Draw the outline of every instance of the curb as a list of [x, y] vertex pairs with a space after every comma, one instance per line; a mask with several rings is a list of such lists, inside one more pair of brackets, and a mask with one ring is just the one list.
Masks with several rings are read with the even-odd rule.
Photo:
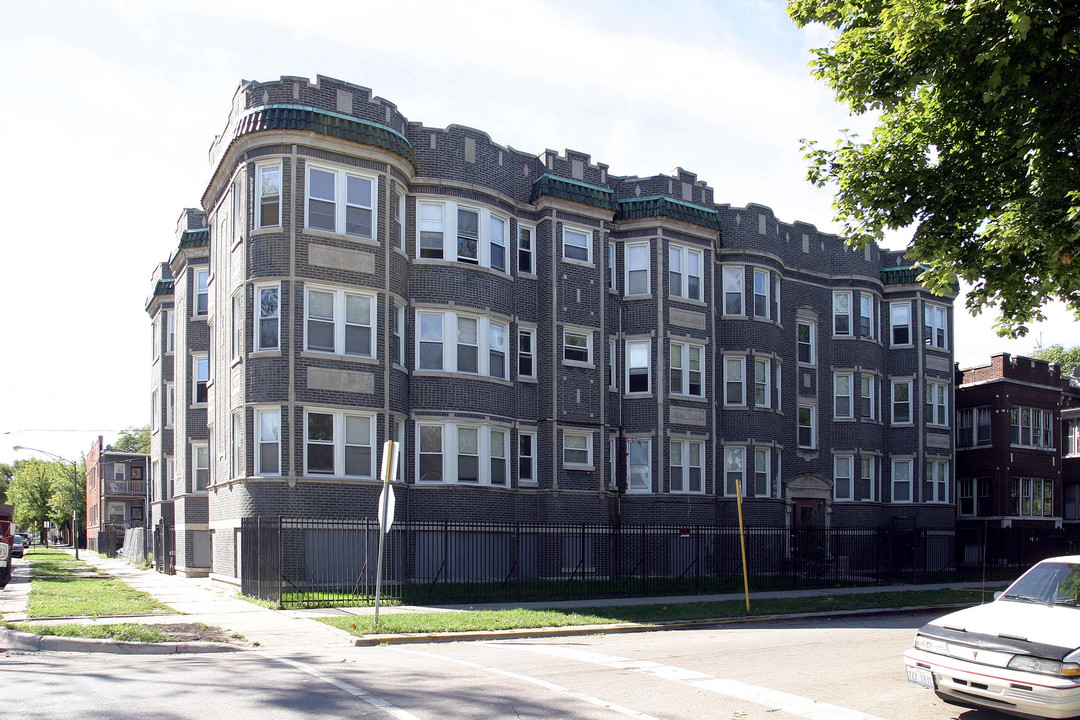
[[87, 638], [74, 638], [54, 636], [45, 636], [0, 628], [0, 650], [68, 652], [127, 654], [153, 654], [157, 655], [232, 652], [246, 649], [222, 643], [182, 642], [150, 643]]

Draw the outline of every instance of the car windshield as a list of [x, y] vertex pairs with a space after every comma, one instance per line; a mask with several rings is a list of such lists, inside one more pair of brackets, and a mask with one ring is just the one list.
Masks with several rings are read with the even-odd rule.
[[1007, 601], [1035, 602], [1076, 607], [1080, 605], [1080, 564], [1071, 564], [1060, 562], [1045, 562], [1037, 565], [1010, 586], [999, 599]]

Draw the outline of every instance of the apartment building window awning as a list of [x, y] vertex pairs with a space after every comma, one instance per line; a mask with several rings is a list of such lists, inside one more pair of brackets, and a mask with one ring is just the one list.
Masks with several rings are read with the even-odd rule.
[[716, 230], [720, 230], [720, 222], [719, 213], [715, 210], [694, 205], [663, 196], [650, 196], [641, 198], [619, 199], [616, 220], [627, 220], [651, 217], [666, 217], [681, 221], [703, 226]]
[[550, 196], [614, 211], [617, 207], [614, 192], [609, 189], [555, 176], [550, 174], [545, 174], [534, 180], [531, 202], [535, 202], [540, 196]]

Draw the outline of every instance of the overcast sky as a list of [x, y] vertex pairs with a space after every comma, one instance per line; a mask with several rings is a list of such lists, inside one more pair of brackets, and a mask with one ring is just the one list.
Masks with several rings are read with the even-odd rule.
[[[0, 177], [7, 233], [0, 246], [0, 462], [31, 456], [11, 449], [17, 443], [77, 460], [99, 434], [112, 443], [123, 428], [150, 422], [150, 330], [145, 308], [152, 270], [175, 249], [174, 227], [182, 207], [197, 207], [209, 176], [208, 149], [223, 127], [239, 81], [327, 75], [361, 85], [397, 105], [405, 117], [435, 128], [457, 123], [486, 131], [495, 142], [529, 153], [572, 148], [608, 165], [612, 174], [646, 176], [683, 167], [714, 188], [717, 203], [769, 205], [783, 222], [801, 220], [834, 232], [830, 194], [806, 183], [799, 138], [831, 141], [841, 128], [866, 129], [865, 121], [849, 118], [808, 70], [809, 50], [829, 40], [821, 29], [799, 31], [788, 21], [782, 0], [622, 0], [341, 2], [72, 0], [6, 3], [0, 35], [0, 62], [7, 72], [0, 94], [0, 136], [5, 140], [6, 162]], [[1076, 344], [1080, 327], [1060, 308], [1027, 338], [1010, 342], [994, 337], [991, 317], [970, 318], [957, 301], [955, 358], [963, 367], [983, 363], [995, 352], [1030, 353], [1038, 342]]]

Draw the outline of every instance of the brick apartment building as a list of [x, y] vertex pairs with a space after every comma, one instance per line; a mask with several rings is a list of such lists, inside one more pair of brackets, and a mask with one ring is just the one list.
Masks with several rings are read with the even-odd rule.
[[[99, 435], [86, 457], [86, 528], [88, 548], [98, 552], [111, 552], [119, 546], [127, 529], [143, 526], [146, 521], [148, 455], [144, 453], [120, 452], [105, 444]], [[106, 542], [113, 542], [115, 547], [107, 548]]]
[[1059, 527], [1067, 525], [1080, 536], [1080, 389], [1061, 376], [1059, 366], [1045, 361], [1004, 353], [992, 356], [988, 365], [956, 370], [957, 437], [956, 462], [958, 525], [992, 523], [1001, 527]]
[[952, 527], [956, 512], [952, 483], [952, 298], [927, 293], [901, 254], [871, 246], [856, 252], [808, 223], [783, 223], [765, 206], [732, 207], [715, 201], [711, 187], [686, 170], [651, 177], [617, 176], [582, 152], [521, 153], [467, 127], [426, 128], [368, 89], [327, 78], [240, 83], [224, 131], [210, 147], [212, 173], [199, 211], [184, 211], [176, 254], [158, 272], [148, 309], [160, 344], [153, 391], [175, 401], [155, 406], [153, 503], [159, 518], [174, 526], [178, 571], [237, 578], [241, 519], [250, 516], [373, 517], [381, 442], [400, 441], [398, 519], [733, 524], [739, 487], [747, 522], [766, 525], [889, 526], [897, 517], [919, 526]]

